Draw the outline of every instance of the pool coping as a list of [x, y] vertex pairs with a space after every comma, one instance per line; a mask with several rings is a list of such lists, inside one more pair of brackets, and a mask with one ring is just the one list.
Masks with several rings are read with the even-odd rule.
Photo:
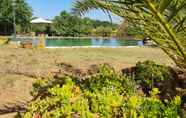
[[64, 48], [132, 48], [141, 47], [145, 47], [143, 46], [51, 46], [47, 47], [47, 46], [44, 48], [51, 49]]

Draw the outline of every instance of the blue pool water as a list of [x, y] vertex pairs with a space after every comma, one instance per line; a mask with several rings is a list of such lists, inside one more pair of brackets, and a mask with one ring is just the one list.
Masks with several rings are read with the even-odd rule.
[[100, 47], [102, 46], [111, 47], [128, 46], [142, 46], [143, 44], [143, 42], [138, 40], [129, 40], [113, 39], [115, 38], [109, 39], [94, 39], [96, 38], [88, 39], [80, 39], [82, 38], [71, 39], [67, 38], [69, 39], [46, 39], [46, 47], [63, 47], [80, 46], [91, 46], [95, 47], [96, 46]]

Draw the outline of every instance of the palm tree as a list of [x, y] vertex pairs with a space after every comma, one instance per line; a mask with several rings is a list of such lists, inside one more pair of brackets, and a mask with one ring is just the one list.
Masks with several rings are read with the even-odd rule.
[[88, 11], [92, 9], [101, 9], [106, 12], [111, 12], [123, 18], [132, 24], [138, 24], [143, 31], [144, 33], [144, 37], [148, 37], [158, 44], [159, 47], [174, 61], [177, 66], [178, 67], [183, 70], [186, 70], [186, 15], [186, 1], [184, 0], [79, 0], [75, 3], [73, 11], [77, 14], [83, 14]]

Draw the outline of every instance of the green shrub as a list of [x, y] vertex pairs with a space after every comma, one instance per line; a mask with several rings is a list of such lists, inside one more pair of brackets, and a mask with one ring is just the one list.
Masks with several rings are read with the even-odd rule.
[[154, 88], [151, 92], [151, 96], [149, 97], [136, 96], [132, 96], [126, 100], [123, 104], [122, 110], [123, 110], [124, 115], [126, 118], [130, 117], [135, 118], [139, 117], [140, 118], [178, 118], [179, 116], [181, 100], [182, 99], [178, 96], [177, 96], [172, 100], [171, 101], [165, 100], [165, 103], [164, 103], [157, 98], [156, 96], [159, 92], [157, 88]]
[[107, 65], [102, 65], [100, 68], [99, 72], [94, 76], [90, 76], [92, 77], [86, 79], [83, 81], [82, 82], [80, 86], [81, 86], [82, 90], [88, 90], [92, 92], [103, 90], [109, 90], [115, 92], [115, 91], [123, 94], [127, 93], [128, 94], [132, 94], [136, 92], [135, 83], [132, 79], [129, 79], [125, 77], [120, 74], [117, 73]]
[[136, 92], [137, 90], [133, 80], [122, 76], [111, 69], [107, 65], [103, 65], [100, 70], [97, 74], [86, 79], [76, 78], [78, 77], [65, 76], [58, 79], [39, 80], [34, 84], [35, 88], [33, 94], [36, 99], [30, 103], [26, 113], [23, 114], [23, 118], [31, 118], [35, 117], [50, 118], [99, 118], [133, 118], [142, 117], [146, 118], [155, 117], [162, 118], [166, 117], [171, 118], [176, 118], [179, 116], [180, 98], [178, 97], [171, 101], [172, 102], [166, 101], [165, 103], [161, 102], [157, 97], [156, 99], [156, 94], [159, 92], [158, 89], [154, 89], [151, 93], [151, 97], [147, 97], [141, 96]]
[[165, 80], [170, 79], [170, 72], [169, 68], [165, 66], [159, 65], [152, 61], [146, 61], [144, 62], [140, 62], [136, 64], [136, 75], [135, 79], [136, 81], [144, 86], [149, 89], [152, 89], [154, 85], [154, 83], [163, 82]]

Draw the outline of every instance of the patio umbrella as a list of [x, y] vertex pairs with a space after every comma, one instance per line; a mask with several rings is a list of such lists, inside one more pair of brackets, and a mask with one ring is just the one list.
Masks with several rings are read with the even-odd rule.
[[[41, 26], [40, 29], [43, 29], [41, 27], [45, 27], [46, 28], [46, 26], [51, 26], [49, 24], [52, 24], [52, 21], [49, 20], [46, 20], [46, 19], [39, 17], [39, 18], [37, 18], [30, 21], [31, 24], [33, 25], [31, 26], [32, 29], [33, 27], [38, 27], [38, 25]], [[39, 32], [36, 32], [38, 34], [42, 33], [39, 31]], [[43, 33], [43, 32], [42, 32]]]
[[31, 21], [32, 24], [51, 24], [53, 22], [42, 18], [38, 18]]

